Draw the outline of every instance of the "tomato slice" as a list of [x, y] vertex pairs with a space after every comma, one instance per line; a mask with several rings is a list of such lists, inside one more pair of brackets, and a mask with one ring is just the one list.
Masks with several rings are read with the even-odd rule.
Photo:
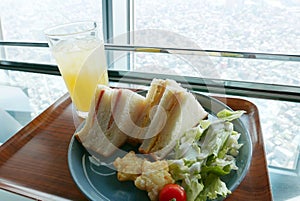
[[183, 187], [177, 184], [166, 184], [160, 192], [159, 195], [159, 201], [186, 201], [186, 193]]

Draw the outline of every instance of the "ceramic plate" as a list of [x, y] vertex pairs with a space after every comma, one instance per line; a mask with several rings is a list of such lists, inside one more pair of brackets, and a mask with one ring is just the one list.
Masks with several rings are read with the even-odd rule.
[[[68, 163], [71, 174], [75, 182], [79, 188], [85, 195], [90, 200], [132, 201], [149, 200], [148, 196], [146, 191], [141, 191], [134, 186], [133, 181], [123, 182], [119, 182], [117, 179], [116, 172], [104, 165], [98, 165], [92, 162], [90, 155], [80, 143], [73, 137], [70, 142], [68, 153]], [[240, 135], [239, 143], [245, 144], [241, 148], [236, 163], [239, 168], [237, 171], [233, 171], [223, 179], [229, 190], [234, 191], [236, 188], [244, 178], [249, 168], [252, 155], [252, 145], [250, 136], [248, 132], [240, 119], [239, 119], [232, 122], [235, 130], [242, 134]], [[213, 98], [197, 93], [193, 94], [209, 114], [209, 118], [213, 119], [219, 111], [225, 108], [230, 109], [223, 103]], [[218, 199], [222, 201], [222, 198]]]

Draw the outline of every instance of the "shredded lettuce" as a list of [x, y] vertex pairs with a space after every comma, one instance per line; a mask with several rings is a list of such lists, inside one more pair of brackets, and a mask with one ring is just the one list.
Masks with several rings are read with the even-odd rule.
[[233, 170], [237, 170], [236, 161], [235, 157], [237, 156], [242, 145], [238, 143], [238, 141], [240, 134], [234, 130], [233, 124], [230, 122], [244, 115], [244, 111], [232, 111], [225, 109], [217, 114], [218, 119], [212, 122], [208, 120], [204, 120], [200, 121], [198, 126], [185, 132], [182, 138], [178, 140], [173, 152], [172, 159], [168, 159], [170, 173], [176, 182], [183, 186], [186, 191], [188, 201], [204, 201], [208, 199], [215, 199], [219, 196], [225, 197], [231, 193], [221, 179], [221, 177], [228, 174]]
[[203, 135], [203, 136], [198, 143], [202, 150], [202, 153], [206, 154], [206, 156], [210, 156], [212, 154], [215, 156], [217, 156], [219, 152], [222, 148], [224, 144], [233, 130], [232, 123], [223, 121], [224, 120], [222, 120], [211, 123], [210, 126], [206, 129], [204, 130]]
[[[200, 194], [200, 196], [200, 197], [205, 198], [203, 201], [208, 199], [207, 198], [211, 199], [215, 199], [220, 195], [224, 197], [225, 197], [232, 192], [231, 191], [227, 189], [226, 184], [222, 181], [221, 181], [220, 177], [214, 174], [209, 174], [205, 179], [204, 184], [205, 188], [203, 190]], [[203, 195], [201, 195], [202, 194], [203, 192]]]
[[228, 121], [232, 121], [241, 117], [245, 112], [244, 110], [231, 111], [227, 109], [225, 109], [221, 110], [220, 112], [218, 112], [217, 116], [220, 120], [221, 119]]
[[201, 177], [200, 174], [198, 174], [196, 175], [187, 177], [183, 182], [182, 186], [183, 186], [185, 190], [187, 195], [187, 201], [193, 201], [197, 199], [198, 195], [202, 192], [204, 188], [204, 184], [202, 182], [198, 182], [201, 181]]

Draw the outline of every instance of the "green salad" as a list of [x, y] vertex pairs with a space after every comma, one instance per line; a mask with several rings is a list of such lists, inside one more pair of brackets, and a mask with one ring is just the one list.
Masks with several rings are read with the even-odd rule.
[[201, 120], [198, 126], [191, 129], [186, 132], [181, 139], [178, 140], [169, 160], [168, 161], [170, 173], [177, 183], [181, 185], [186, 191], [188, 201], [205, 201], [208, 199], [215, 199], [219, 196], [225, 197], [232, 192], [226, 187], [225, 182], [221, 180], [221, 177], [228, 174], [233, 170], [237, 170], [236, 161], [236, 157], [242, 144], [239, 144], [238, 140], [241, 134], [235, 131], [232, 121], [240, 117], [246, 111], [232, 111], [225, 109], [217, 113], [217, 119], [213, 121], [205, 120]]

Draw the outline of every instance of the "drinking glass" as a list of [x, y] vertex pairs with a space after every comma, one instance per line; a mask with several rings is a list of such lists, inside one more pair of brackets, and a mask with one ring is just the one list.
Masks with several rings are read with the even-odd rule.
[[60, 25], [45, 30], [45, 34], [48, 41], [49, 46], [58, 66], [60, 72], [64, 80], [73, 103], [79, 116], [84, 118], [87, 117], [90, 106], [95, 93], [96, 88], [98, 84], [108, 85], [108, 81], [107, 66], [103, 41], [101, 37], [99, 25], [95, 22], [91, 21], [86, 21], [82, 22], [77, 22]]

